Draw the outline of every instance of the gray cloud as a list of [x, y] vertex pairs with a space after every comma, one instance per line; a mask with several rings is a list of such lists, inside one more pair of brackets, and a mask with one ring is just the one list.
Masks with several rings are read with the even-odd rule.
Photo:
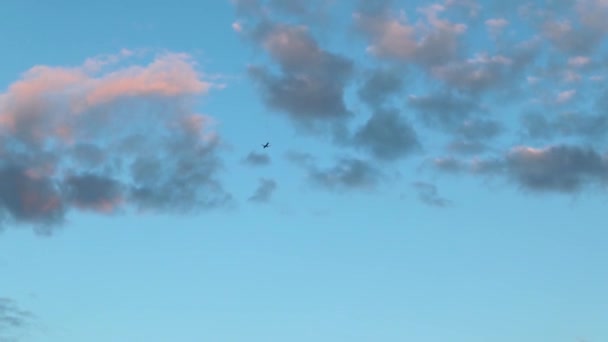
[[411, 185], [418, 191], [418, 198], [424, 203], [430, 206], [441, 207], [445, 207], [451, 205], [451, 201], [441, 197], [439, 194], [436, 186], [432, 184], [424, 182], [415, 182]]
[[285, 114], [298, 124], [306, 127], [337, 122], [352, 116], [344, 101], [344, 89], [351, 79], [353, 71], [353, 64], [349, 59], [322, 49], [317, 43], [308, 30], [302, 27], [263, 21], [248, 35], [258, 45], [263, 47], [279, 66], [280, 72], [276, 73], [266, 66], [250, 66], [248, 70], [250, 76], [258, 88], [266, 105], [271, 108]]
[[343, 83], [330, 79], [329, 74], [331, 69], [327, 69], [323, 77], [320, 73], [310, 78], [306, 75], [286, 74], [277, 77], [264, 67], [250, 67], [249, 73], [259, 87], [265, 102], [269, 107], [286, 113], [293, 119], [299, 123], [308, 123], [321, 120], [333, 120], [347, 117], [349, 113], [343, 99]]
[[287, 160], [302, 169], [306, 171], [307, 179], [311, 184], [318, 188], [330, 191], [342, 192], [356, 190], [373, 190], [385, 177], [381, 170], [375, 167], [372, 163], [362, 159], [351, 157], [344, 157], [338, 158], [333, 166], [329, 167], [319, 167], [318, 162], [315, 157], [308, 153], [290, 151], [285, 156]]
[[310, 167], [314, 165], [315, 159], [311, 154], [303, 152], [295, 151], [291, 150], [291, 151], [286, 152], [285, 156], [286, 160], [298, 166], [303, 167]]
[[403, 87], [403, 71], [390, 69], [377, 69], [367, 73], [363, 85], [359, 88], [358, 93], [359, 98], [372, 107], [377, 108], [384, 104], [393, 95], [397, 94]]
[[579, 137], [596, 142], [604, 139], [608, 130], [608, 116], [605, 114], [584, 114], [577, 112], [565, 112], [552, 117], [539, 113], [535, 112], [525, 114], [521, 117], [523, 132], [527, 137], [535, 139], [551, 139], [561, 137]]
[[530, 3], [520, 7], [520, 13], [534, 25], [549, 42], [561, 52], [573, 56], [588, 54], [596, 50], [603, 44], [608, 28], [605, 18], [608, 13], [608, 7], [600, 0], [561, 0], [541, 5]]
[[337, 161], [336, 165], [330, 168], [320, 169], [316, 167], [309, 169], [308, 177], [311, 182], [321, 188], [332, 191], [359, 190], [369, 190], [376, 187], [383, 177], [381, 172], [369, 163], [363, 160], [355, 158], [342, 158]]
[[507, 92], [514, 91], [511, 87], [520, 85], [516, 83], [521, 81], [521, 77], [526, 69], [534, 61], [538, 54], [539, 48], [539, 44], [537, 40], [531, 40], [508, 48], [494, 55], [480, 54], [471, 59], [454, 61], [433, 67], [430, 73], [435, 77], [454, 89], [476, 95], [485, 93], [491, 90]]
[[83, 167], [94, 169], [102, 165], [107, 161], [107, 157], [106, 152], [96, 145], [89, 143], [79, 143], [70, 149], [71, 158], [75, 159], [75, 162]]
[[272, 162], [271, 161], [270, 157], [266, 154], [262, 153], [250, 152], [244, 159], [243, 161], [247, 164], [254, 166], [263, 166], [268, 165]]
[[261, 203], [265, 203], [269, 201], [277, 188], [277, 182], [271, 179], [266, 179], [262, 178], [259, 182], [259, 186], [254, 193], [249, 199], [249, 201]]
[[488, 148], [488, 141], [496, 137], [504, 131], [503, 127], [500, 122], [485, 115], [489, 112], [479, 104], [477, 100], [465, 95], [443, 90], [439, 92], [423, 96], [409, 96], [408, 101], [409, 107], [414, 109], [420, 121], [428, 127], [452, 135], [452, 139], [447, 149], [457, 153], [478, 153]]
[[602, 0], [582, 0], [577, 2], [575, 6], [580, 22], [584, 25], [594, 30], [600, 34], [605, 38], [608, 33], [608, 23], [605, 18], [608, 17], [608, 4]]
[[134, 167], [141, 161], [137, 158], [133, 163], [131, 176], [133, 181], [129, 188], [129, 198], [140, 211], [152, 210], [190, 212], [225, 206], [232, 202], [232, 196], [224, 190], [222, 185], [217, 178], [217, 173], [222, 169], [222, 165], [216, 154], [217, 142], [204, 145], [191, 145], [187, 142], [172, 141], [171, 145], [166, 147], [164, 158], [157, 159], [158, 165], [145, 169]]
[[466, 170], [466, 163], [458, 158], [451, 156], [446, 157], [436, 158], [433, 161], [433, 167], [438, 170], [443, 172], [450, 173], [458, 173], [462, 172]]
[[502, 132], [503, 128], [499, 122], [495, 120], [491, 119], [474, 119], [470, 120], [465, 120], [455, 133], [471, 141], [487, 140], [495, 137]]
[[316, 22], [328, 15], [328, 11], [335, 1], [331, 0], [311, 0], [307, 1], [295, 0], [230, 0], [238, 15], [268, 18], [272, 12], [276, 12], [298, 18]]
[[64, 189], [62, 189], [65, 200], [76, 207], [84, 209], [89, 209], [102, 212], [107, 211], [113, 211], [119, 205], [118, 201], [122, 201], [123, 195], [122, 185], [114, 179], [90, 173], [84, 173], [77, 175], [70, 175], [66, 176], [63, 182]]
[[394, 160], [408, 155], [420, 149], [420, 144], [415, 132], [405, 119], [400, 116], [398, 110], [377, 110], [373, 115], [355, 134], [353, 140], [355, 145], [368, 152], [377, 159], [384, 160]]
[[434, 166], [440, 170], [450, 172], [464, 172], [482, 175], [503, 175], [525, 190], [533, 192], [546, 192], [573, 193], [581, 191], [591, 185], [604, 185], [608, 179], [608, 160], [605, 155], [600, 154], [592, 148], [572, 145], [556, 145], [540, 149], [522, 146], [514, 148], [500, 158], [488, 159], [475, 159], [469, 162], [453, 158], [443, 158], [434, 160]]
[[549, 20], [544, 23], [542, 29], [543, 33], [553, 45], [562, 51], [572, 55], [576, 55], [587, 54], [593, 51], [599, 44], [603, 38], [601, 33], [588, 27], [579, 27], [573, 26], [571, 22], [560, 20]]
[[461, 139], [455, 139], [448, 144], [446, 148], [448, 152], [459, 154], [478, 154], [488, 149], [487, 145], [481, 142], [473, 140]]
[[450, 91], [441, 91], [443, 92], [432, 93], [428, 95], [420, 96], [409, 95], [408, 100], [408, 105], [416, 111], [422, 123], [430, 127], [451, 131], [462, 125], [465, 120], [469, 119], [482, 110], [476, 101], [466, 96], [460, 95]]
[[55, 181], [47, 177], [38, 177], [29, 172], [27, 166], [18, 164], [2, 163], [3, 164], [0, 168], [0, 207], [2, 211], [0, 218], [4, 221], [11, 220], [21, 223], [27, 222], [35, 225], [36, 229], [40, 232], [48, 232], [51, 226], [62, 223], [66, 209], [66, 205], [63, 200], [60, 190]]
[[[407, 86], [423, 96], [409, 95], [407, 105], [423, 125], [446, 135], [448, 157], [434, 160], [435, 167], [446, 172], [490, 176], [501, 176], [528, 191], [577, 192], [593, 182], [602, 183], [604, 156], [598, 152], [573, 145], [565, 145], [565, 141], [601, 142], [608, 125], [605, 116], [608, 100], [597, 97], [600, 82], [606, 77], [600, 48], [608, 31], [605, 18], [608, 8], [601, 0], [552, 0], [543, 7], [526, 1], [491, 2], [481, 7], [473, 0], [451, 0], [420, 7], [414, 4], [399, 12], [403, 5], [391, 0], [357, 1], [352, 27], [366, 44], [369, 55], [376, 58], [354, 90], [357, 97], [373, 115], [359, 126], [351, 127], [347, 119], [355, 114], [348, 109], [344, 95], [353, 73], [353, 62], [347, 58], [321, 48], [311, 33], [315, 28], [274, 23], [268, 14], [274, 10], [296, 13], [306, 13], [303, 4], [285, 0], [283, 4], [271, 1], [267, 12], [254, 18], [258, 23], [249, 33], [250, 40], [265, 49], [276, 63], [276, 68], [253, 66], [250, 72], [268, 106], [282, 112], [299, 124], [314, 126], [320, 123], [331, 123], [334, 137], [341, 136], [341, 147], [355, 147], [377, 161], [393, 161], [409, 155], [420, 148], [418, 130], [391, 108], [392, 102]], [[340, 159], [335, 166], [321, 170], [310, 155], [293, 155], [288, 159], [307, 170], [312, 182], [327, 189], [373, 187], [382, 179], [381, 173], [367, 162], [352, 158]], [[528, 104], [537, 112], [524, 115], [521, 122], [525, 139], [543, 139], [554, 145], [539, 150], [523, 147], [501, 154], [497, 149], [498, 139], [512, 124], [508, 111], [516, 112]], [[478, 49], [478, 34], [485, 35], [493, 45]], [[433, 189], [419, 185], [429, 203], [433, 202]], [[583, 107], [588, 100], [597, 100], [595, 112]], [[516, 28], [528, 38], [512, 35]]]
[[12, 299], [6, 298], [0, 298], [0, 341], [17, 341], [20, 334], [32, 324], [34, 316], [31, 312], [21, 309]]
[[510, 175], [524, 188], [535, 191], [544, 191], [573, 192], [579, 191], [585, 184], [597, 182], [604, 183], [608, 174], [608, 164], [605, 157], [588, 148], [561, 145], [539, 150], [527, 148], [516, 148], [507, 155], [506, 161]]
[[[230, 201], [231, 197], [223, 188], [218, 179], [222, 164], [217, 155], [220, 139], [209, 131], [211, 120], [194, 112], [195, 98], [215, 86], [201, 79], [188, 56], [181, 54], [164, 54], [145, 66], [134, 65], [118, 69], [91, 58], [83, 65], [70, 68], [42, 66], [33, 67], [0, 96], [0, 224], [31, 224], [39, 232], [49, 234], [64, 221], [65, 215], [72, 210], [86, 210], [102, 213], [110, 213], [125, 209], [148, 211], [197, 210], [219, 206]], [[126, 59], [130, 55], [123, 51], [115, 60]], [[100, 65], [111, 70], [99, 69]]]
[[311, 0], [307, 1], [295, 0], [271, 0], [267, 3], [272, 9], [280, 12], [310, 21], [315, 23], [326, 20], [329, 15], [329, 11], [336, 1], [332, 0]]

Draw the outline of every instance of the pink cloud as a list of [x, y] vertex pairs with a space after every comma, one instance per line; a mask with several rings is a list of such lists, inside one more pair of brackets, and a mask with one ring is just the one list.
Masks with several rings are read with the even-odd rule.
[[[65, 214], [73, 209], [107, 214], [122, 210], [137, 209], [168, 210], [220, 206], [232, 199], [215, 177], [220, 164], [215, 153], [217, 138], [210, 130], [211, 118], [197, 114], [195, 98], [220, 85], [203, 77], [197, 70], [195, 62], [186, 54], [167, 53], [157, 56], [149, 64], [133, 63], [133, 52], [125, 50], [118, 53], [89, 58], [80, 65], [70, 67], [36, 66], [27, 71], [0, 95], [0, 152], [4, 163], [0, 170], [0, 177], [7, 183], [0, 207], [9, 217], [18, 221], [51, 224], [61, 223]], [[135, 164], [135, 169], [122, 166]]]
[[492, 18], [485, 21], [485, 24], [491, 34], [495, 36], [501, 33], [509, 24], [509, 23], [506, 19], [502, 18]]
[[119, 97], [152, 95], [165, 96], [175, 96], [206, 93], [212, 85], [200, 79], [187, 55], [177, 54], [170, 54], [158, 58], [146, 67], [136, 66], [116, 71], [98, 79], [89, 80], [89, 89], [86, 99], [88, 106], [94, 106], [101, 103], [111, 101]]
[[166, 53], [157, 57], [147, 65], [133, 65], [115, 69], [95, 76], [102, 68], [127, 58], [134, 53], [129, 50], [123, 50], [119, 54], [102, 56], [88, 59], [80, 66], [70, 67], [35, 66], [23, 74], [21, 79], [13, 83], [4, 94], [0, 94], [0, 129], [13, 134], [20, 134], [22, 139], [39, 142], [49, 135], [66, 143], [74, 138], [74, 123], [77, 118], [97, 106], [125, 98], [161, 97], [180, 98], [207, 93], [215, 84], [202, 79], [190, 57], [185, 54]]
[[557, 94], [556, 101], [558, 103], [562, 103], [569, 102], [575, 96], [576, 92], [576, 90], [572, 89], [564, 91], [563, 91]]
[[86, 59], [83, 65], [84, 69], [90, 72], [96, 72], [102, 69], [103, 67], [115, 64], [125, 59], [134, 55], [135, 53], [134, 51], [127, 49], [122, 49], [119, 53], [102, 55]]
[[381, 14], [355, 13], [353, 17], [356, 25], [371, 40], [367, 50], [371, 53], [379, 57], [399, 60], [403, 62], [417, 62], [424, 65], [435, 65], [444, 63], [454, 58], [459, 50], [458, 38], [467, 31], [467, 25], [460, 23], [453, 23], [438, 16], [447, 9], [444, 5], [434, 4], [426, 7], [419, 8], [418, 12], [422, 14], [426, 20], [421, 20], [411, 24], [407, 22], [404, 12], [397, 16], [386, 13]]
[[582, 67], [588, 65], [591, 61], [592, 60], [588, 57], [584, 56], [575, 56], [577, 57], [573, 57], [569, 58], [568, 63], [569, 66], [574, 67], [578, 67], [576, 68]]
[[237, 22], [233, 22], [231, 26], [234, 31], [239, 33], [243, 31], [243, 26], [240, 22], [236, 21]]
[[414, 27], [406, 24], [404, 21], [396, 18], [384, 18], [367, 16], [360, 14], [355, 14], [354, 18], [358, 25], [362, 26], [373, 38], [372, 45], [368, 46], [368, 51], [376, 55], [383, 57], [394, 57], [403, 59], [407, 59], [411, 58], [416, 48], [415, 33]]

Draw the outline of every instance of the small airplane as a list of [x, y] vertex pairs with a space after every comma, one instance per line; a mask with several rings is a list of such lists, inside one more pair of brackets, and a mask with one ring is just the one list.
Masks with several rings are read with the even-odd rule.
[[267, 143], [262, 145], [262, 146], [264, 149], [269, 147], [270, 145], [268, 141]]

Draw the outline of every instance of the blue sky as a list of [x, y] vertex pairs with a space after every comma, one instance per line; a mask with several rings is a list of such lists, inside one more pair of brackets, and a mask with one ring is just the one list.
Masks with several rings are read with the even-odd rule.
[[608, 169], [605, 133], [608, 129], [608, 24], [608, 4], [605, 0], [489, 1], [466, 0], [406, 1], [255, 0], [159, 2], [133, 0], [85, 2], [62, 0], [51, 3], [7, 0], [0, 11], [0, 142], [0, 341], [564, 341], [607, 341], [608, 231], [603, 223]]

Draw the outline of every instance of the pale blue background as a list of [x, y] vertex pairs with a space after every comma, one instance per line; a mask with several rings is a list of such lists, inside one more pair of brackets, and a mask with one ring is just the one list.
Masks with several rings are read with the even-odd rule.
[[[301, 172], [281, 158], [287, 150], [305, 150], [321, 158], [331, 158], [336, 152], [323, 141], [297, 135], [287, 121], [268, 113], [245, 74], [245, 64], [265, 58], [239, 39], [230, 27], [237, 17], [228, 1], [197, 1], [163, 2], [127, 0], [109, 2], [6, 0], [0, 5], [0, 84], [3, 90], [33, 65], [79, 65], [86, 58], [127, 48], [162, 49], [192, 53], [204, 71], [230, 76], [228, 87], [205, 98], [200, 110], [218, 119], [220, 132], [235, 148], [224, 156], [230, 166], [223, 180], [241, 203], [235, 211], [214, 211], [196, 216], [103, 216], [91, 214], [71, 214], [68, 223], [52, 237], [40, 237], [26, 227], [9, 227], [0, 236], [0, 297], [10, 298], [36, 316], [31, 326], [19, 333], [24, 341], [351, 341], [454, 341], [473, 342], [552, 341], [608, 341], [608, 231], [605, 224], [606, 198], [602, 195], [527, 195], [506, 184], [487, 185], [466, 177], [441, 176], [434, 181], [443, 196], [456, 202], [452, 208], [424, 207], [409, 183], [433, 176], [416, 168], [420, 159], [401, 163], [403, 179], [381, 187], [376, 193], [333, 194], [306, 188]], [[280, 187], [269, 205], [251, 205], [245, 199], [253, 192], [261, 175], [276, 179]], [[273, 165], [257, 170], [240, 164], [240, 158], [270, 139]], [[353, 48], [352, 56], [362, 56], [365, 43], [350, 44], [346, 32], [332, 43], [343, 52]]]

